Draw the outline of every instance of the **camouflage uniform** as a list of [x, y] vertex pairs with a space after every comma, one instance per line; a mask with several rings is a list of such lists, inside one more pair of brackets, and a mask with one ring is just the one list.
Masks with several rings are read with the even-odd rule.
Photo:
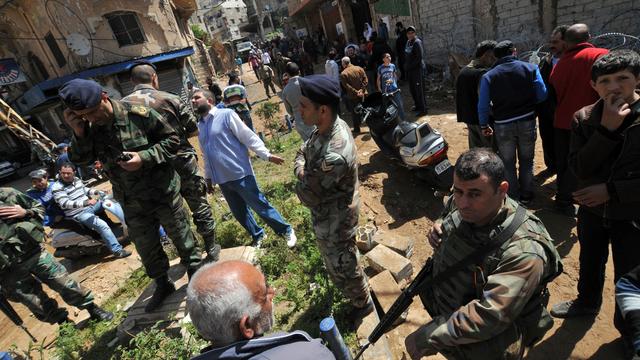
[[89, 307], [94, 302], [91, 292], [81, 287], [78, 282], [71, 278], [65, 268], [50, 254], [42, 249], [41, 244], [44, 239], [44, 229], [42, 225], [45, 210], [39, 202], [12, 188], [0, 188], [0, 206], [19, 205], [27, 211], [26, 217], [19, 219], [0, 219], [0, 284], [3, 294], [12, 301], [20, 302], [29, 308], [38, 319], [53, 324], [67, 319], [68, 314], [66, 310], [59, 308], [57, 302], [44, 292], [41, 283], [44, 283], [61, 295], [65, 302], [81, 309]]
[[213, 218], [211, 207], [207, 200], [206, 191], [206, 183], [198, 168], [197, 157], [195, 150], [188, 140], [189, 135], [198, 131], [197, 121], [189, 106], [183, 103], [178, 95], [157, 90], [148, 84], [140, 84], [134, 87], [134, 92], [122, 99], [123, 102], [150, 107], [164, 115], [169, 124], [175, 129], [180, 137], [180, 145], [176, 154], [172, 159], [172, 165], [180, 177], [181, 184], [180, 193], [184, 198], [192, 212], [193, 220], [198, 232], [202, 236], [207, 251], [213, 249], [215, 242], [215, 222]]
[[296, 186], [296, 192], [301, 202], [311, 210], [313, 224], [319, 249], [330, 277], [355, 307], [364, 307], [370, 300], [367, 278], [358, 262], [355, 234], [358, 223], [359, 205], [356, 146], [348, 125], [339, 117], [335, 122], [329, 134], [323, 135], [316, 129], [297, 153], [294, 170], [296, 176], [304, 172], [303, 178]]
[[[112, 123], [104, 126], [94, 124], [85, 128], [85, 135], [82, 139], [74, 136], [71, 143], [70, 160], [79, 163], [100, 160], [111, 182], [115, 199], [122, 204], [130, 236], [135, 245], [144, 265], [148, 276], [155, 279], [166, 275], [169, 266], [169, 262], [160, 242], [158, 231], [160, 224], [164, 227], [176, 246], [182, 262], [188, 269], [196, 269], [201, 262], [200, 253], [189, 225], [186, 209], [179, 194], [180, 180], [176, 173], [168, 162], [175, 154], [179, 146], [179, 137], [175, 130], [154, 110], [138, 105], [132, 105], [111, 99], [114, 113]], [[139, 170], [131, 172], [124, 170], [115, 162], [122, 151], [138, 152], [143, 164]]]
[[[477, 359], [479, 353], [483, 359], [521, 359], [525, 347], [540, 339], [553, 323], [546, 309], [548, 298], [546, 284], [561, 272], [562, 266], [552, 240], [541, 221], [527, 211], [527, 218], [511, 238], [497, 250], [485, 257], [485, 262], [468, 266], [466, 271], [460, 271], [449, 280], [435, 285], [423, 296], [423, 302], [434, 320], [423, 328], [421, 336], [425, 344], [440, 351], [449, 359]], [[442, 242], [433, 255], [433, 272], [434, 276], [462, 260], [481, 247], [486, 246], [502, 229], [506, 228], [513, 218], [518, 204], [508, 197], [505, 204], [491, 223], [485, 226], [477, 227], [462, 221], [451, 200], [441, 220], [443, 233]]]

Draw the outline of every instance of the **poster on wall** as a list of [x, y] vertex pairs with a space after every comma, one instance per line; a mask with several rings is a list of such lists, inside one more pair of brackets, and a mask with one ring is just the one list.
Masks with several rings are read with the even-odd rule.
[[336, 28], [337, 35], [342, 35], [344, 33], [343, 28], [342, 22], [339, 22], [335, 24]]
[[302, 38], [306, 36], [308, 36], [308, 32], [306, 28], [299, 28], [295, 30], [296, 34], [299, 37], [297, 38]]
[[6, 85], [14, 83], [22, 82], [26, 81], [25, 75], [21, 71], [17, 62], [12, 58], [8, 58], [6, 59], [0, 59], [0, 85]]

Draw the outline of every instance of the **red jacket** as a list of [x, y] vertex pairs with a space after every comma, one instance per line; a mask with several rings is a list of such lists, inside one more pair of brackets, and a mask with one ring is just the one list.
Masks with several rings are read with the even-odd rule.
[[584, 42], [577, 45], [563, 54], [561, 58], [552, 70], [549, 81], [552, 85], [555, 91], [557, 98], [557, 106], [555, 111], [554, 126], [556, 128], [570, 130], [573, 119], [574, 113], [583, 107], [594, 103], [600, 98], [591, 85], [591, 68], [594, 62], [601, 56], [609, 52], [607, 49], [595, 48], [592, 44]]

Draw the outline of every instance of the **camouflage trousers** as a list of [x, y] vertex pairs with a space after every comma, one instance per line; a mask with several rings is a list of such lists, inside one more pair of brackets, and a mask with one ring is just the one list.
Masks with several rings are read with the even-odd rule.
[[206, 191], [206, 183], [203, 177], [200, 173], [195, 154], [179, 155], [173, 162], [173, 166], [180, 177], [181, 184], [180, 193], [187, 203], [192, 213], [192, 218], [198, 232], [204, 240], [205, 248], [207, 251], [212, 249], [215, 244], [215, 223], [210, 205], [207, 200]]
[[329, 211], [324, 210], [320, 216], [316, 211], [312, 211], [312, 219], [319, 249], [330, 278], [355, 307], [364, 307], [370, 300], [369, 285], [362, 267], [358, 261], [358, 251], [356, 246], [355, 229], [357, 222], [357, 215], [353, 216], [351, 211], [345, 212], [336, 208]]
[[125, 200], [124, 205], [125, 219], [128, 226], [129, 235], [136, 247], [148, 276], [155, 279], [166, 274], [169, 268], [169, 260], [161, 245], [158, 229], [161, 224], [173, 242], [181, 259], [181, 263], [188, 269], [196, 269], [200, 265], [201, 255], [188, 221], [187, 213], [182, 198], [177, 191], [173, 191], [164, 198]]
[[483, 354], [481, 358], [488, 360], [519, 360], [523, 359], [525, 347], [523, 343], [522, 329], [513, 322], [507, 329], [494, 337], [484, 341], [476, 343], [462, 345], [452, 348], [443, 349], [441, 352], [447, 359], [456, 360], [473, 360], [479, 358], [478, 354]]
[[78, 308], [83, 309], [92, 303], [94, 299], [90, 291], [81, 287], [79, 283], [70, 276], [65, 267], [56, 260], [52, 255], [45, 251], [39, 253], [29, 258], [17, 266], [12, 266], [10, 270], [0, 275], [0, 284], [3, 293], [7, 299], [21, 303], [29, 308], [37, 319], [53, 324], [66, 319], [68, 315], [67, 310], [59, 308], [56, 300], [51, 298], [44, 292], [41, 283], [45, 284], [60, 294], [65, 302]]

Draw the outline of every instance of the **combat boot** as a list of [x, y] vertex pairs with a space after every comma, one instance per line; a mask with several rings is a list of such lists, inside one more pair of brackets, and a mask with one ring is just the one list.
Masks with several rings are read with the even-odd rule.
[[99, 307], [93, 303], [86, 308], [88, 311], [92, 320], [105, 321], [113, 320], [114, 314]]
[[156, 279], [155, 278], [156, 287], [152, 296], [149, 301], [145, 307], [145, 312], [151, 312], [160, 306], [167, 296], [168, 296], [176, 290], [174, 285], [169, 279], [167, 275], [164, 275]]
[[221, 249], [221, 247], [219, 244], [215, 244], [207, 251], [207, 255], [205, 259], [204, 258], [204, 263], [210, 263], [218, 261]]

